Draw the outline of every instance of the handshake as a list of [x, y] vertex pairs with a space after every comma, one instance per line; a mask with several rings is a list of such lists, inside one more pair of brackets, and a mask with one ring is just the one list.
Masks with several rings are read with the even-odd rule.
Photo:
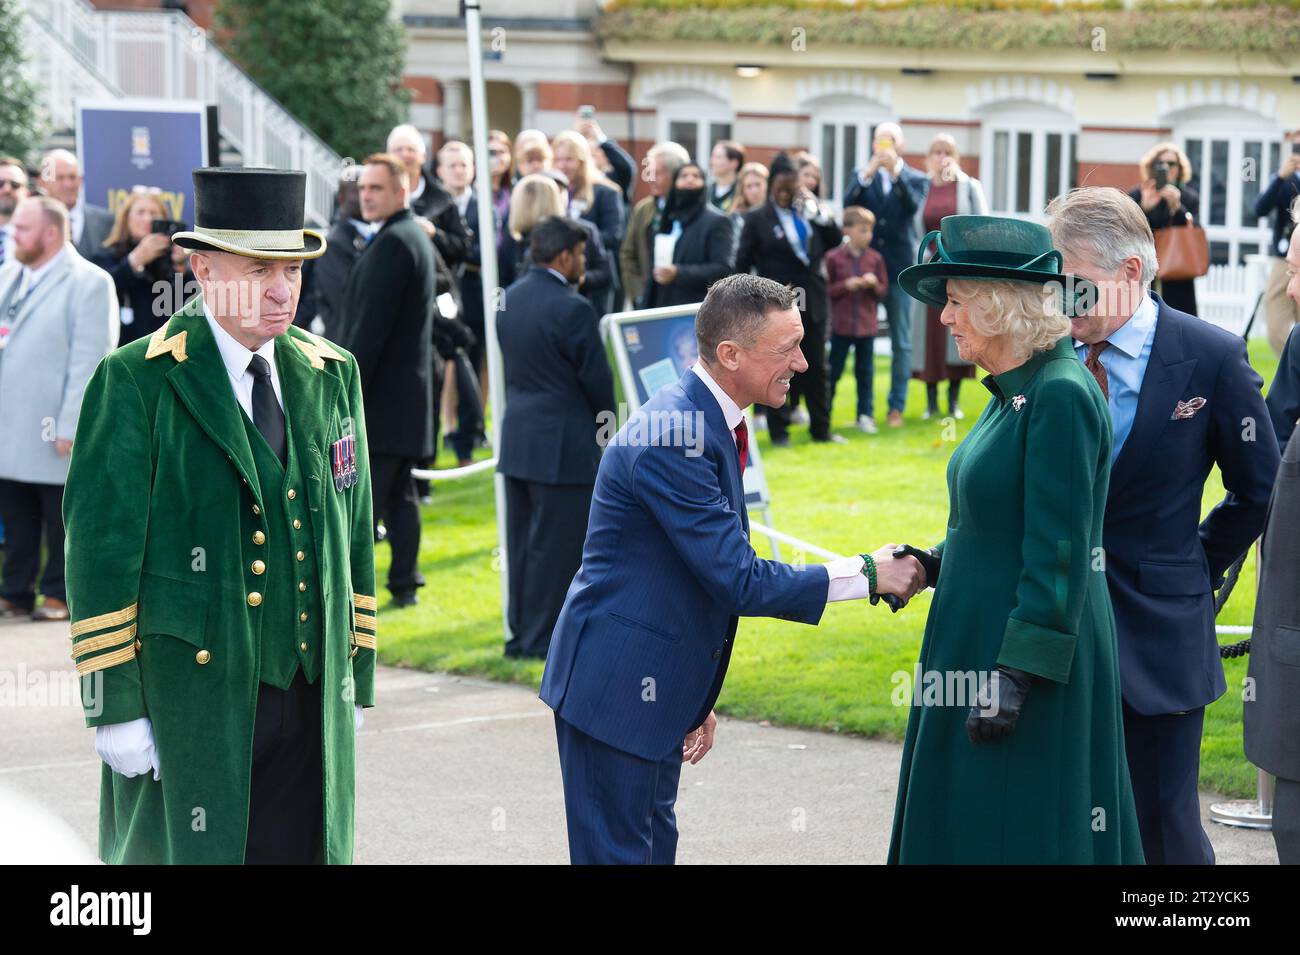
[[940, 570], [941, 554], [933, 548], [924, 550], [907, 544], [899, 545], [889, 544], [870, 555], [875, 564], [875, 578], [873, 592], [870, 599], [874, 606], [881, 598], [896, 613], [919, 591], [937, 584]]

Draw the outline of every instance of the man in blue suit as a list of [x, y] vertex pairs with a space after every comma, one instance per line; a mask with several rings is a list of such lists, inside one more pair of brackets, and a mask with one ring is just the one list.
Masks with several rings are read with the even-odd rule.
[[552, 636], [540, 696], [555, 712], [571, 857], [574, 863], [673, 863], [677, 840], [674, 807], [682, 762], [698, 762], [712, 745], [716, 720], [712, 712], [731, 656], [739, 616], [771, 616], [815, 625], [829, 601], [864, 598], [877, 591], [906, 600], [925, 585], [923, 570], [913, 557], [893, 558], [891, 544], [864, 561], [862, 555], [804, 568], [758, 558], [750, 544], [741, 478], [749, 440], [742, 409], [755, 402], [778, 408], [786, 399], [791, 377], [808, 367], [799, 346], [804, 332], [792, 290], [756, 275], [736, 274], [714, 283], [696, 315], [700, 359], [678, 382], [662, 389], [633, 415], [609, 444], [599, 466], [583, 555]]
[[[1214, 627], [1213, 591], [1222, 584], [1225, 571], [1261, 533], [1279, 461], [1278, 447], [1261, 393], [1262, 378], [1250, 367], [1245, 342], [1230, 333], [1170, 307], [1148, 289], [1157, 269], [1153, 234], [1137, 205], [1117, 190], [1093, 187], [1073, 190], [1047, 207], [1055, 246], [1064, 253], [1063, 270], [1094, 281], [1099, 291], [1096, 307], [1072, 320], [1077, 353], [1108, 398], [1114, 425], [1112, 470], [1103, 535], [1105, 552], [1095, 564], [1107, 573], [1117, 626], [1126, 747], [1145, 857], [1149, 864], [1213, 864], [1214, 852], [1201, 826], [1197, 783], [1204, 708], [1226, 690]], [[1216, 464], [1228, 493], [1202, 522], [1200, 516], [1205, 480]]]
[[913, 227], [916, 210], [925, 204], [929, 188], [929, 177], [907, 165], [900, 154], [904, 144], [901, 128], [897, 123], [887, 122], [876, 127], [873, 136], [872, 156], [867, 166], [854, 174], [845, 192], [843, 207], [860, 206], [868, 209], [877, 217], [871, 245], [885, 259], [890, 287], [883, 301], [889, 324], [891, 347], [891, 382], [888, 397], [888, 423], [896, 428], [902, 425], [912, 367], [911, 350], [911, 299], [895, 279], [902, 270], [916, 263], [918, 238]]

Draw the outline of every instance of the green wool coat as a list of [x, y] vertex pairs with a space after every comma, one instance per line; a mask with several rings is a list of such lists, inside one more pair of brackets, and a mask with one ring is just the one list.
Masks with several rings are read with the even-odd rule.
[[[941, 570], [923, 640], [904, 747], [889, 858], [890, 863], [1143, 863], [1143, 858], [1124, 746], [1115, 628], [1101, 548], [1112, 444], [1111, 418], [1099, 387], [1076, 357], [1068, 337], [1017, 368], [983, 380], [994, 397], [948, 463], [950, 509]], [[971, 744], [964, 725], [972, 701], [957, 673], [990, 673], [1000, 664], [1037, 674], [1013, 735], [997, 742]], [[925, 693], [941, 684], [946, 693]]]
[[[314, 632], [320, 659], [325, 862], [352, 861], [355, 769], [354, 704], [374, 705], [375, 621], [372, 509], [360, 381], [351, 355], [295, 327], [275, 341], [275, 360], [303, 486], [286, 493], [289, 515], [303, 518], [301, 532], [267, 526], [263, 494], [282, 491], [260, 486], [243, 414], [198, 297], [153, 335], [113, 351], [101, 362], [86, 391], [64, 496], [67, 592], [72, 618], [73, 657], [80, 676], [88, 726], [150, 718], [160, 760], [160, 782], [150, 774], [127, 778], [102, 767], [99, 855], [108, 863], [242, 863], [246, 839], [254, 720], [259, 682], [259, 645], [294, 617], [261, 598], [270, 561], [289, 560], [310, 542], [323, 618]], [[355, 433], [358, 481], [340, 491], [334, 486], [331, 450], [335, 440]]]

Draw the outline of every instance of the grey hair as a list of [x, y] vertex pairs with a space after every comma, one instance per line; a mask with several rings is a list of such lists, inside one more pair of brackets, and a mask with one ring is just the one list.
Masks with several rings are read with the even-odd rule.
[[691, 161], [691, 157], [685, 147], [673, 141], [662, 141], [657, 143], [648, 150], [647, 157], [652, 164], [657, 157], [662, 157], [665, 168], [670, 178], [675, 176], [677, 170]]
[[1061, 310], [1059, 289], [1053, 286], [1036, 286], [1027, 282], [949, 279], [946, 286], [966, 298], [969, 321], [979, 334], [992, 338], [1002, 337], [1006, 339], [1018, 364], [1026, 361], [1036, 352], [1048, 350], [1071, 330], [1071, 323]]
[[1158, 267], [1153, 233], [1139, 204], [1117, 189], [1109, 187], [1078, 187], [1053, 199], [1045, 209], [1053, 243], [1058, 250], [1088, 259], [1107, 272], [1117, 272], [1126, 258], [1137, 256], [1141, 262], [1141, 283], [1145, 290], [1155, 280]]
[[695, 327], [699, 355], [709, 366], [717, 363], [716, 349], [722, 341], [731, 340], [747, 348], [756, 344], [766, 325], [768, 314], [773, 311], [785, 311], [794, 306], [797, 297], [792, 289], [769, 279], [746, 273], [735, 273], [719, 280], [710, 287], [696, 314]]

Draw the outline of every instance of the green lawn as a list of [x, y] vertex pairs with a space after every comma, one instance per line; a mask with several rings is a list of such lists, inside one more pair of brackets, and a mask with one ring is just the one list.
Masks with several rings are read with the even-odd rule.
[[[850, 443], [842, 446], [810, 445], [806, 428], [795, 427], [789, 449], [771, 449], [764, 431], [758, 438], [774, 504], [772, 518], [776, 527], [838, 553], [852, 553], [902, 541], [926, 545], [940, 539], [948, 514], [944, 467], [955, 444], [939, 421], [920, 421], [925, 387], [914, 381], [905, 428], [882, 428], [878, 436], [866, 436], [852, 427], [855, 386], [847, 369], [837, 393], [834, 421]], [[918, 652], [929, 602], [928, 591], [897, 615], [858, 603], [830, 605], [817, 629], [772, 619], [747, 618], [743, 621], [718, 711], [747, 719], [900, 740], [908, 712], [891, 701], [895, 673], [910, 674]], [[483, 676], [538, 686], [542, 662], [518, 662], [503, 658], [496, 529], [491, 478], [486, 475], [436, 486], [433, 504], [424, 508], [420, 566], [428, 581], [417, 607], [399, 610], [381, 604], [380, 647], [384, 663]], [[1254, 794], [1255, 771], [1242, 756], [1240, 687], [1247, 663], [1240, 659], [1226, 662], [1229, 692], [1208, 710], [1203, 748], [1202, 785], [1232, 795]], [[1219, 622], [1250, 625], [1253, 611], [1254, 555]], [[987, 399], [987, 390], [969, 379], [961, 392], [965, 419], [955, 424], [955, 440], [964, 436]], [[1266, 344], [1256, 340], [1251, 349], [1252, 362], [1268, 381], [1277, 364]], [[887, 361], [877, 360], [875, 388], [881, 410], [888, 379]], [[1223, 494], [1216, 470], [1206, 488], [1207, 511]], [[379, 544], [377, 558], [381, 593], [389, 559], [388, 547]], [[771, 553], [760, 539], [760, 554]], [[786, 547], [783, 559], [796, 559]]]

